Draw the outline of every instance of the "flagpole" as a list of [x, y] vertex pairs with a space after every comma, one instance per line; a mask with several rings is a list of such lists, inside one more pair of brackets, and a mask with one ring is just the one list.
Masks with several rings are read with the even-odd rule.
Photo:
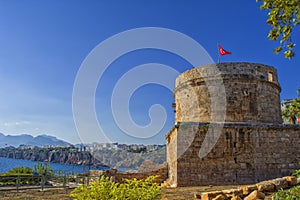
[[218, 55], [217, 53], [218, 57], [218, 63], [220, 63], [220, 56], [219, 49], [218, 45], [219, 47], [219, 42], [217, 43], [218, 51]]
[[220, 57], [224, 55], [231, 54], [231, 52], [224, 50], [218, 42], [218, 52], [219, 54], [218, 59], [218, 63], [220, 63]]

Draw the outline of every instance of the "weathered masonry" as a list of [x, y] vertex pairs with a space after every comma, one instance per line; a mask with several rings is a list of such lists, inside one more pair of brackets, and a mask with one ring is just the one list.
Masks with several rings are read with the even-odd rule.
[[286, 125], [282, 124], [280, 104], [280, 86], [278, 82], [276, 69], [266, 65], [250, 63], [220, 63], [197, 67], [182, 73], [176, 80], [176, 87], [174, 92], [175, 102], [175, 125], [166, 137], [167, 143], [168, 183], [172, 186], [213, 185], [220, 184], [236, 184], [251, 183], [292, 174], [295, 169], [299, 168], [300, 154], [300, 125]]

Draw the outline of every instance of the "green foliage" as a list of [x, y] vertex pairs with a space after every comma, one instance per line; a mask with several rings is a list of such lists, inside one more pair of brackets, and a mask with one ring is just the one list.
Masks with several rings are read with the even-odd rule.
[[280, 41], [280, 46], [272, 50], [277, 54], [284, 50], [284, 56], [289, 59], [295, 56], [295, 54], [293, 50], [295, 45], [292, 41], [292, 30], [300, 24], [300, 0], [255, 0], [258, 1], [262, 1], [262, 5], [259, 7], [263, 10], [267, 10], [269, 12], [267, 22], [272, 28], [269, 32], [268, 39], [275, 41]]
[[[296, 170], [295, 170], [293, 174], [295, 176], [299, 178], [300, 176], [300, 169]], [[299, 163], [300, 165], [300, 162]]]
[[40, 176], [44, 176], [49, 177], [56, 175], [55, 174], [54, 170], [51, 169], [50, 164], [44, 165], [42, 163], [38, 162], [37, 166], [35, 163], [34, 168], [34, 170], [32, 171], [39, 173]]
[[283, 119], [288, 121], [292, 124], [296, 124], [296, 121], [297, 117], [300, 117], [300, 98], [292, 100], [292, 102], [287, 104], [286, 106], [282, 112], [282, 117]]
[[300, 169], [296, 170], [295, 170], [293, 174], [295, 176], [299, 178], [300, 178]]
[[32, 174], [34, 171], [29, 167], [17, 167], [15, 168], [10, 170], [6, 172], [7, 175], [12, 174]]
[[272, 198], [272, 200], [299, 200], [300, 198], [300, 186], [296, 186], [288, 190], [282, 190], [282, 189], [275, 194]]
[[145, 180], [129, 179], [125, 179], [123, 184], [111, 182], [108, 177], [102, 176], [99, 181], [91, 183], [91, 185], [87, 187], [83, 186], [75, 189], [70, 195], [72, 199], [79, 200], [125, 200], [129, 199], [134, 200], [150, 200], [159, 199], [161, 192], [161, 186], [153, 181], [158, 177], [156, 176], [149, 176]]
[[[8, 172], [1, 174], [0, 175], [0, 185], [9, 185], [24, 184], [26, 185], [31, 184], [35, 184], [39, 182], [40, 177], [42, 177], [42, 180], [47, 181], [48, 177], [53, 177], [55, 174], [53, 170], [51, 168], [49, 164], [45, 165], [41, 163], [36, 164], [38, 165], [34, 165], [34, 170], [29, 167], [17, 167], [8, 171]], [[39, 173], [40, 176], [35, 176], [34, 178], [33, 173], [35, 172]]]

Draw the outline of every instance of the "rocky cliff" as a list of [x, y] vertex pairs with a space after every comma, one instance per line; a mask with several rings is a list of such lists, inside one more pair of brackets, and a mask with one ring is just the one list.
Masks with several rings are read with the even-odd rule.
[[1, 148], [0, 151], [0, 157], [12, 158], [17, 159], [22, 159], [35, 161], [48, 162], [60, 163], [69, 164], [73, 164], [94, 165], [102, 165], [98, 160], [94, 159], [92, 155], [89, 152], [85, 151], [80, 152], [75, 149], [69, 148], [42, 148], [36, 147], [28, 149], [15, 148], [9, 147], [11, 148]]
[[21, 148], [7, 147], [5, 148], [0, 148], [0, 157], [12, 158], [17, 159], [21, 159], [44, 162], [51, 162], [58, 163], [71, 164], [90, 165], [99, 167], [103, 166], [107, 166], [119, 168], [138, 168], [145, 160], [149, 160], [156, 164], [163, 164], [166, 160], [166, 150], [165, 148], [148, 152], [142, 152], [138, 153], [130, 152], [126, 150], [110, 150], [94, 151], [90, 153], [89, 151], [80, 151], [75, 147], [60, 147], [44, 148], [40, 147], [28, 148]]

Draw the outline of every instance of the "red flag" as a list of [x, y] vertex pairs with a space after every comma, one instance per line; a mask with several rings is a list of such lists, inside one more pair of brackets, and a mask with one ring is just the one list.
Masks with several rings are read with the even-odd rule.
[[218, 47], [220, 56], [226, 55], [227, 54], [231, 54], [231, 52], [224, 50], [220, 44], [218, 44]]

